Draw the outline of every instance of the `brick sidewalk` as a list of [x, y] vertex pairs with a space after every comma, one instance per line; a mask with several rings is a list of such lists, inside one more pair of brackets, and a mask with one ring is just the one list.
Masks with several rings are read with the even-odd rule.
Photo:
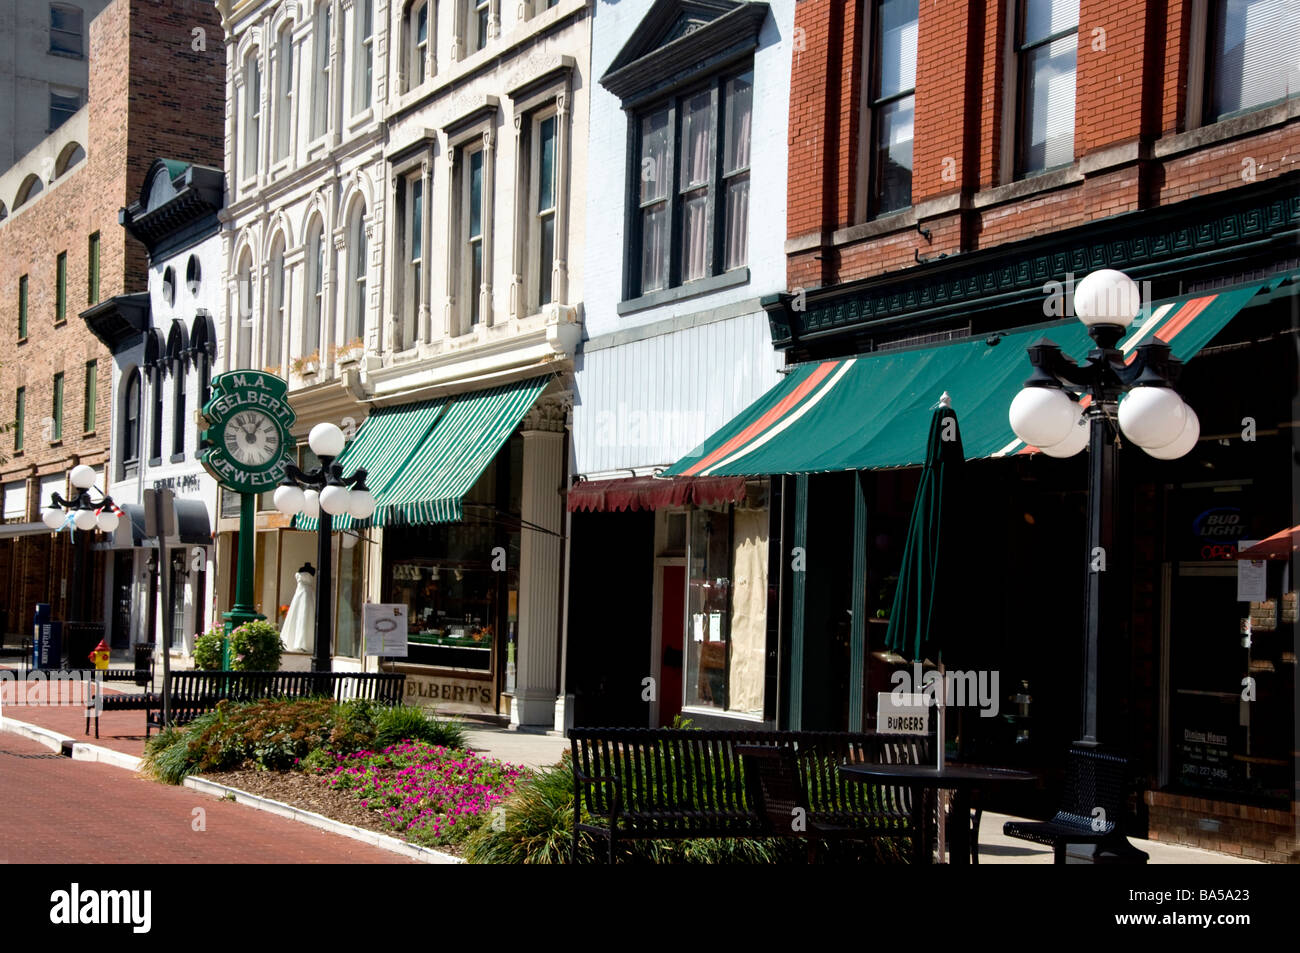
[[[0, 733], [0, 801], [6, 808], [0, 815], [0, 863], [265, 863], [290, 864], [349, 863], [408, 863], [404, 857], [254, 809], [210, 797], [187, 788], [166, 786], [108, 765], [74, 761], [54, 754], [36, 742], [12, 734]], [[195, 831], [196, 809], [202, 808], [203, 830]]]
[[[95, 724], [92, 718], [89, 735], [86, 734], [85, 708], [79, 704], [57, 705], [14, 705], [15, 691], [21, 683], [5, 682], [0, 684], [0, 700], [3, 704], [2, 713], [5, 717], [35, 725], [72, 737], [75, 741], [95, 744], [138, 757], [143, 755], [145, 739], [145, 711], [123, 711], [100, 713], [100, 735], [99, 740], [94, 737]], [[110, 689], [105, 689], [106, 694], [115, 693]]]

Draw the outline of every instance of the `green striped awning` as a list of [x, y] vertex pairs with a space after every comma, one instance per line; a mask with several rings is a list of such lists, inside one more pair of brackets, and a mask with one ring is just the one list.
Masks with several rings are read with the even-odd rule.
[[[339, 460], [346, 475], [365, 467], [368, 485], [378, 504], [375, 514], [365, 525], [421, 524], [459, 521], [462, 515], [461, 498], [468, 492], [551, 380], [541, 377], [457, 396], [373, 410]], [[295, 518], [295, 529], [316, 530], [318, 521], [301, 515]], [[334, 517], [333, 529], [349, 529], [355, 521], [347, 515]]]
[[[1071, 319], [1050, 325], [923, 348], [881, 352], [860, 357], [812, 362], [795, 367], [780, 383], [661, 476], [735, 476], [870, 469], [918, 465], [924, 461], [932, 409], [946, 390], [959, 417], [965, 454], [969, 460], [1037, 451], [1016, 439], [1008, 420], [1009, 405], [1032, 371], [1026, 348], [1046, 337], [1060, 346], [1067, 357], [1080, 361], [1094, 346], [1081, 322]], [[1119, 346], [1129, 356], [1138, 345], [1158, 340], [1170, 345], [1174, 357], [1186, 362], [1208, 343], [1252, 297], [1273, 285], [1273, 281], [1154, 302], [1140, 313]]]

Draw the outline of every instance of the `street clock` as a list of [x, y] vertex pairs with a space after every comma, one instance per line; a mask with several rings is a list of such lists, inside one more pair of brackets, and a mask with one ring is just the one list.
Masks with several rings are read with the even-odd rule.
[[201, 412], [207, 425], [202, 438], [210, 445], [202, 452], [202, 461], [206, 470], [226, 489], [244, 494], [258, 494], [272, 490], [283, 480], [286, 464], [296, 462], [287, 454], [294, 446], [290, 431], [296, 417], [286, 398], [287, 382], [264, 371], [237, 370], [217, 375], [212, 381], [212, 396]]

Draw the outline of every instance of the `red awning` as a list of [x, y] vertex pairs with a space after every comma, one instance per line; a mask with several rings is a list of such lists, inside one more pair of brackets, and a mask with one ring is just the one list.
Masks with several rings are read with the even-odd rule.
[[568, 490], [567, 503], [569, 512], [584, 511], [603, 512], [635, 510], [652, 510], [668, 506], [705, 505], [739, 502], [745, 500], [745, 477], [664, 478], [648, 476], [577, 483]]
[[1300, 526], [1296, 526], [1289, 529], [1283, 530], [1265, 539], [1238, 553], [1238, 560], [1283, 559], [1290, 559], [1300, 544]]

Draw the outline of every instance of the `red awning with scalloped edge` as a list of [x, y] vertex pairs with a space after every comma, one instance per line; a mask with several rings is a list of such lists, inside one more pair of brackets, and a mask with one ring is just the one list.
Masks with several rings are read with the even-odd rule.
[[745, 477], [662, 478], [647, 476], [595, 481], [583, 481], [569, 489], [567, 497], [568, 512], [617, 512], [635, 510], [653, 510], [669, 506], [706, 505], [742, 502], [746, 496]]

